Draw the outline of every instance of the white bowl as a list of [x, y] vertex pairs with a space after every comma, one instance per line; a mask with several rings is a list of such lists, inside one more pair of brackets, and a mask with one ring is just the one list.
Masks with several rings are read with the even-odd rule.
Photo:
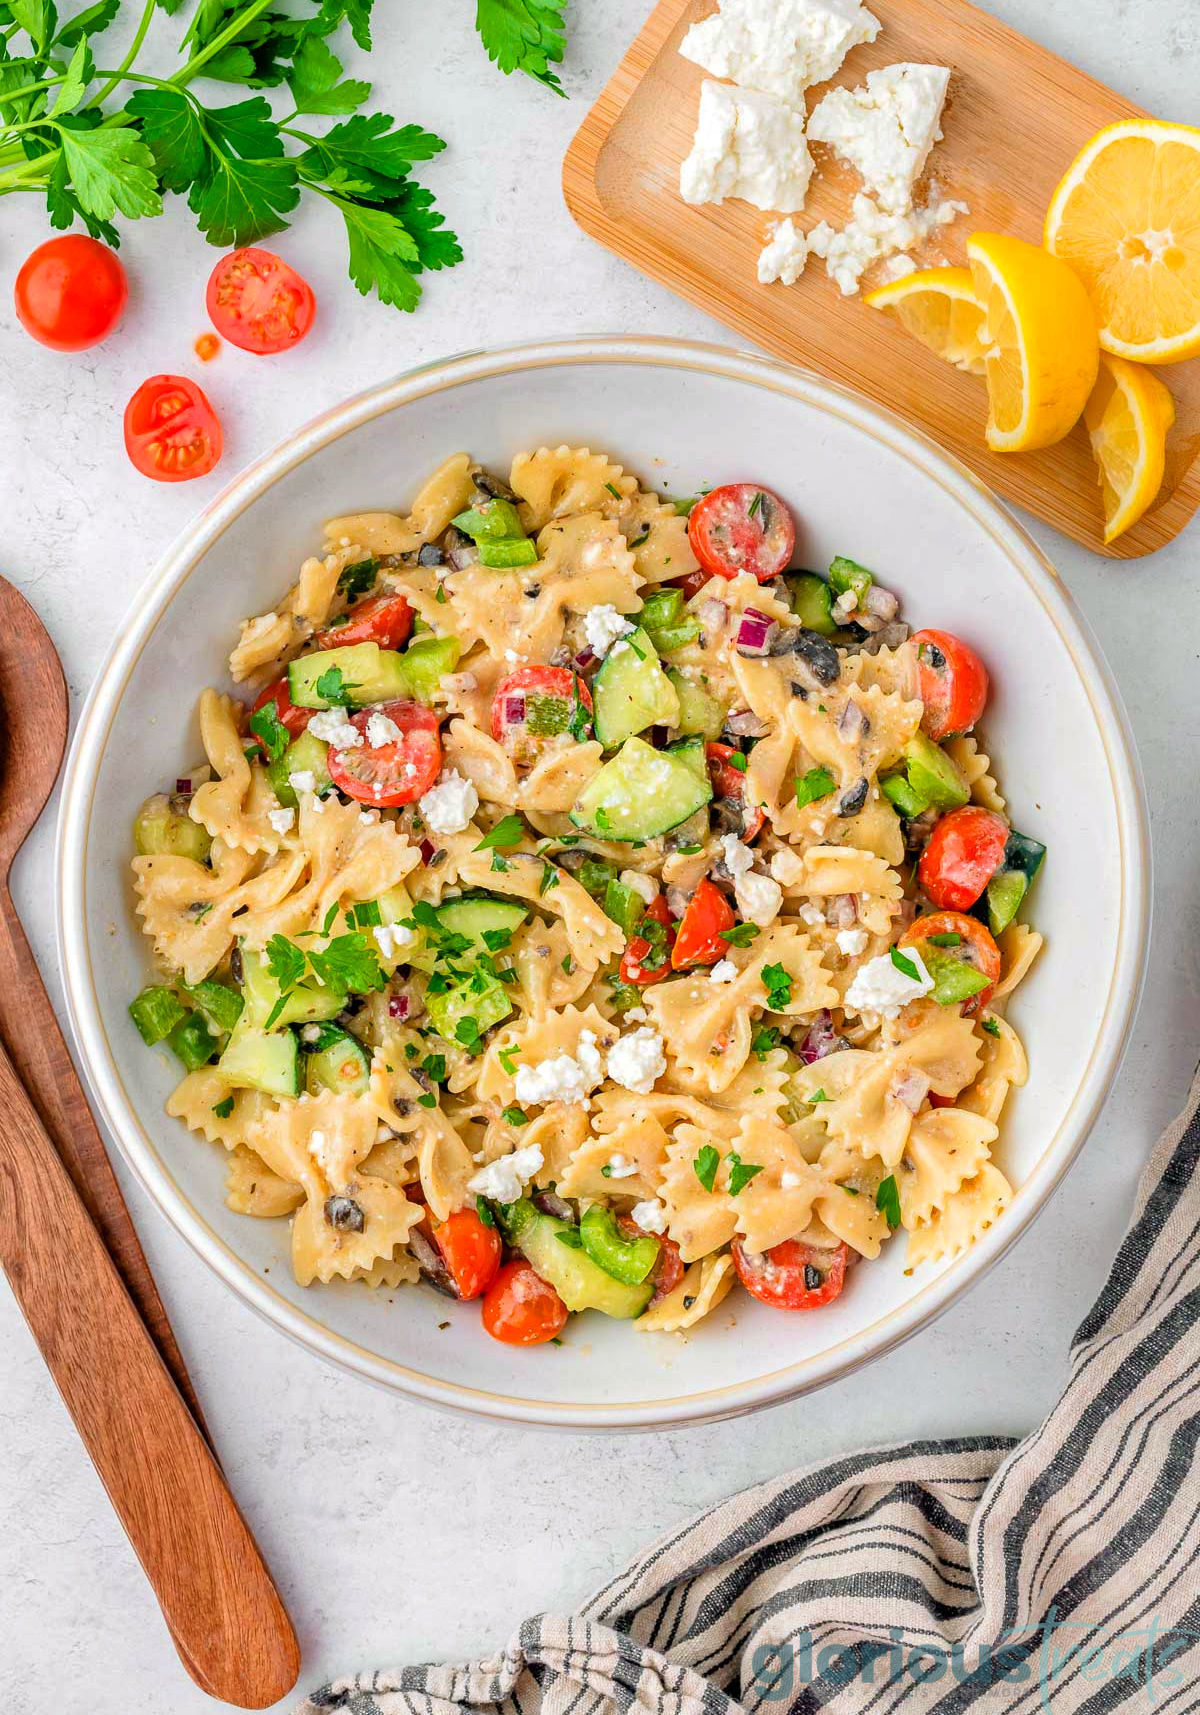
[[[1049, 564], [1014, 520], [971, 475], [906, 426], [853, 394], [778, 363], [714, 347], [663, 340], [595, 338], [472, 354], [425, 367], [329, 411], [238, 477], [170, 549], [129, 616], [82, 716], [67, 769], [58, 850], [62, 951], [72, 1022], [96, 1099], [132, 1170], [168, 1219], [229, 1286], [281, 1330], [347, 1370], [427, 1402], [511, 1421], [618, 1429], [700, 1422], [791, 1397], [850, 1371], [931, 1321], [1019, 1237], [1060, 1180], [1093, 1123], [1117, 1067], [1139, 988], [1147, 930], [1149, 868], [1143, 795], [1123, 711], [1100, 653]], [[651, 483], [682, 494], [722, 480], [755, 479], [783, 494], [798, 515], [800, 561], [820, 567], [842, 551], [871, 566], [903, 596], [905, 617], [962, 634], [980, 647], [994, 678], [984, 729], [1017, 825], [1050, 848], [1030, 909], [1048, 944], [1011, 1013], [1030, 1050], [1031, 1080], [1006, 1109], [997, 1158], [1017, 1188], [1012, 1207], [966, 1256], [905, 1278], [901, 1243], [854, 1272], [851, 1288], [820, 1314], [784, 1316], [736, 1294], [689, 1337], [642, 1336], [596, 1315], [578, 1324], [564, 1348], [514, 1352], [483, 1334], [477, 1312], [416, 1288], [378, 1295], [348, 1284], [301, 1290], [290, 1279], [287, 1224], [239, 1218], [223, 1206], [223, 1156], [162, 1114], [176, 1075], [165, 1053], [148, 1053], [129, 1023], [125, 1007], [146, 979], [145, 947], [130, 906], [128, 829], [136, 806], [199, 753], [193, 708], [204, 685], [225, 682], [225, 656], [240, 618], [270, 609], [316, 541], [326, 514], [402, 505], [432, 466], [460, 448], [502, 470], [517, 450], [567, 442], [603, 448]]]

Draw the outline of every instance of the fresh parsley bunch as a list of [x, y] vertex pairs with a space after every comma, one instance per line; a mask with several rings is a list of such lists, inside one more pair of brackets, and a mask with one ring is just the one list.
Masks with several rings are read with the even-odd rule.
[[489, 56], [505, 74], [520, 70], [541, 82], [561, 96], [565, 93], [551, 65], [562, 62], [565, 42], [564, 11], [567, 0], [477, 0], [476, 27]]
[[[284, 228], [305, 192], [321, 197], [339, 211], [348, 235], [350, 276], [358, 290], [404, 310], [413, 310], [421, 294], [420, 275], [459, 263], [462, 249], [412, 170], [444, 149], [443, 139], [415, 124], [400, 125], [387, 113], [360, 113], [372, 85], [347, 76], [328, 39], [345, 25], [360, 48], [370, 49], [372, 0], [294, 0], [286, 13], [267, 0], [196, 0], [180, 44], [182, 63], [168, 79], [153, 77], [137, 68], [144, 41], [159, 15], [182, 12], [189, 0], [144, 0], [130, 48], [119, 60], [104, 51], [104, 34], [122, 10], [121, 0], [99, 0], [61, 21], [54, 0], [0, 0], [0, 194], [37, 193], [45, 196], [52, 226], [63, 229], [80, 219], [92, 235], [116, 246], [115, 215], [141, 219], [161, 213], [165, 192], [184, 195], [207, 239], [221, 248], [250, 244]], [[555, 86], [544, 60], [561, 56], [561, 40], [542, 46], [522, 35], [521, 16], [555, 9], [521, 0], [480, 0], [480, 13], [487, 13], [489, 50], [505, 70], [509, 60]], [[252, 90], [280, 90], [281, 118], [262, 93], [211, 106], [191, 88], [200, 77]], [[328, 118], [337, 122], [318, 134], [312, 122]]]

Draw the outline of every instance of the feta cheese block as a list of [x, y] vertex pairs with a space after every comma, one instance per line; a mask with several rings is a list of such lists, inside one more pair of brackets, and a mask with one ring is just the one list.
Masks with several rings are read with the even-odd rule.
[[698, 120], [693, 146], [679, 173], [682, 199], [691, 204], [720, 203], [729, 197], [743, 199], [759, 209], [789, 214], [803, 209], [814, 165], [805, 139], [804, 113], [765, 94], [707, 81], [702, 85]]
[[680, 46], [680, 53], [713, 74], [747, 88], [772, 94], [796, 107], [802, 107], [804, 90], [832, 78], [853, 46], [875, 40], [881, 27], [878, 19], [857, 0], [723, 0], [719, 11], [692, 26]]
[[940, 119], [950, 75], [948, 68], [933, 65], [900, 63], [869, 72], [864, 86], [853, 89], [835, 88], [820, 101], [809, 120], [808, 137], [825, 143], [860, 173], [866, 188], [886, 211], [902, 213], [911, 208], [915, 183], [923, 171], [933, 144], [941, 138]]
[[897, 252], [906, 251], [928, 238], [934, 232], [968, 211], [966, 203], [934, 200], [926, 209], [913, 209], [899, 214], [886, 211], [862, 191], [854, 197], [851, 220], [840, 232], [824, 221], [810, 231], [807, 241], [809, 252], [825, 260], [827, 273], [845, 296], [857, 293], [862, 275], [878, 261]]
[[781, 282], [786, 285], [793, 285], [803, 272], [807, 261], [808, 247], [806, 235], [796, 227], [794, 221], [789, 218], [778, 222], [769, 241], [760, 253], [757, 266], [758, 280], [763, 283]]

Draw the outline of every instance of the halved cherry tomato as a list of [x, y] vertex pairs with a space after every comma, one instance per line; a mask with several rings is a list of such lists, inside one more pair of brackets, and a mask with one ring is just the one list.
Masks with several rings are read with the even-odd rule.
[[453, 1279], [459, 1298], [465, 1301], [481, 1296], [491, 1285], [500, 1269], [503, 1245], [495, 1228], [486, 1226], [474, 1209], [464, 1208], [451, 1214], [446, 1221], [433, 1226], [433, 1238]]
[[[673, 924], [665, 897], [660, 893], [646, 908], [637, 929], [628, 942], [620, 963], [619, 976], [622, 982], [640, 987], [653, 985], [671, 975], [671, 948], [674, 937]], [[640, 932], [651, 924], [662, 926], [647, 933]]]
[[736, 808], [735, 820], [740, 824], [735, 830], [745, 843], [753, 842], [765, 824], [764, 811], [758, 807], [748, 809], [745, 804], [745, 770], [735, 766], [729, 759], [736, 755], [744, 758], [744, 754], [731, 745], [719, 742], [708, 742], [704, 748], [715, 799]]
[[350, 608], [343, 623], [332, 626], [318, 635], [315, 641], [322, 648], [339, 647], [366, 642], [375, 642], [382, 648], [397, 650], [408, 640], [413, 624], [413, 609], [404, 596], [399, 594], [383, 594], [365, 598]]
[[254, 704], [252, 712], [256, 712], [271, 702], [275, 703], [276, 717], [286, 729], [290, 738], [296, 738], [306, 729], [314, 710], [295, 706], [290, 699], [288, 681], [285, 675], [268, 686], [260, 695]]
[[563, 734], [581, 743], [591, 735], [592, 699], [586, 684], [579, 674], [565, 667], [531, 666], [518, 669], [500, 682], [494, 695], [491, 717], [492, 735], [518, 763], [531, 763]]
[[672, 969], [680, 970], [697, 965], [713, 965], [728, 953], [728, 943], [720, 938], [722, 931], [732, 929], [735, 923], [735, 915], [724, 894], [711, 880], [705, 878], [699, 882], [680, 922], [671, 956]]
[[208, 474], [219, 461], [224, 446], [219, 419], [205, 394], [195, 383], [184, 377], [164, 374], [148, 378], [133, 394], [124, 412], [124, 436], [127, 454], [140, 473], [154, 480], [169, 482], [185, 481]]
[[925, 706], [921, 724], [926, 733], [936, 741], [970, 730], [982, 715], [988, 697], [989, 681], [986, 669], [975, 651], [952, 634], [937, 630], [921, 630], [912, 638], [918, 647], [918, 680], [919, 694]]
[[617, 1216], [617, 1224], [620, 1230], [629, 1237], [654, 1236], [659, 1244], [659, 1255], [650, 1277], [655, 1290], [651, 1303], [658, 1302], [676, 1288], [683, 1277], [685, 1270], [677, 1243], [664, 1235], [660, 1234], [648, 1235], [628, 1213]]
[[36, 248], [18, 271], [14, 288], [15, 310], [22, 325], [34, 339], [54, 350], [70, 352], [89, 348], [104, 339], [119, 322], [127, 301], [128, 286], [124, 268], [111, 248], [83, 234], [68, 234], [51, 239]]
[[436, 714], [420, 702], [402, 700], [363, 710], [349, 717], [352, 725], [365, 735], [371, 715], [380, 714], [394, 722], [401, 730], [400, 739], [373, 749], [367, 745], [340, 750], [331, 745], [326, 761], [334, 786], [354, 800], [375, 806], [395, 806], [415, 802], [435, 784], [441, 769], [442, 753]]
[[919, 860], [918, 874], [921, 887], [936, 908], [965, 912], [980, 898], [987, 884], [1002, 862], [1010, 830], [1003, 818], [991, 811], [975, 805], [968, 805], [952, 811], [938, 820]]
[[[948, 946], [938, 945], [935, 949], [940, 956], [957, 958], [970, 964], [989, 979], [989, 986], [961, 1004], [964, 1016], [973, 1016], [989, 1003], [1001, 972], [1001, 955], [995, 940], [986, 926], [973, 917], [951, 909], [923, 916], [915, 920], [899, 941], [900, 946], [918, 946], [932, 937], [959, 936], [959, 942]], [[944, 1105], [931, 1094], [933, 1105]]]
[[689, 515], [688, 534], [694, 554], [709, 574], [732, 579], [745, 570], [764, 583], [779, 574], [790, 563], [795, 541], [794, 523], [786, 505], [772, 492], [752, 483], [733, 483], [715, 489], [698, 501]]
[[540, 1277], [526, 1260], [518, 1259], [503, 1265], [483, 1297], [482, 1320], [484, 1328], [494, 1338], [506, 1344], [526, 1346], [549, 1342], [560, 1333], [568, 1318], [568, 1311], [554, 1288]]
[[742, 1283], [753, 1296], [771, 1307], [790, 1310], [810, 1310], [820, 1308], [834, 1300], [842, 1292], [849, 1249], [844, 1242], [834, 1251], [820, 1250], [797, 1239], [786, 1240], [760, 1255], [746, 1252], [740, 1238], [735, 1238], [731, 1247], [735, 1268]]
[[268, 250], [248, 246], [219, 259], [210, 276], [206, 296], [207, 311], [217, 331], [232, 344], [255, 355], [276, 354], [300, 342], [310, 330], [315, 314], [315, 298], [311, 287], [294, 269]]

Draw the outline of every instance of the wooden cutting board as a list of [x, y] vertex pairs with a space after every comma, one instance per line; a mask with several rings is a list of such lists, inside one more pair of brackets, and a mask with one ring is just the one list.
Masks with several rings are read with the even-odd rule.
[[[1179, 408], [1162, 493], [1151, 513], [1109, 549], [1103, 546], [1097, 475], [1082, 424], [1064, 443], [1038, 453], [992, 455], [983, 442], [986, 402], [983, 382], [944, 363], [860, 297], [843, 298], [816, 257], [794, 287], [758, 284], [755, 264], [773, 218], [740, 201], [691, 208], [678, 195], [678, 166], [691, 147], [703, 70], [676, 52], [688, 26], [714, 10], [713, 0], [661, 0], [572, 142], [564, 164], [564, 191], [570, 211], [585, 231], [637, 267], [775, 355], [856, 388], [918, 426], [972, 468], [991, 487], [1088, 547], [1123, 559], [1147, 554], [1177, 536], [1200, 503], [1200, 359], [1161, 370]], [[1002, 230], [1038, 242], [1050, 194], [1081, 145], [1101, 126], [1142, 111], [1108, 88], [963, 0], [867, 0], [883, 26], [877, 41], [853, 50], [834, 83], [857, 85], [871, 68], [901, 61], [927, 61], [952, 67], [951, 93], [928, 174], [943, 194], [969, 203], [970, 212], [915, 254], [920, 265], [965, 261], [965, 240], [975, 230]], [[807, 229], [824, 217], [842, 226], [859, 179], [820, 144], [812, 145], [819, 166], [801, 223]], [[830, 86], [809, 93], [810, 105]]]

